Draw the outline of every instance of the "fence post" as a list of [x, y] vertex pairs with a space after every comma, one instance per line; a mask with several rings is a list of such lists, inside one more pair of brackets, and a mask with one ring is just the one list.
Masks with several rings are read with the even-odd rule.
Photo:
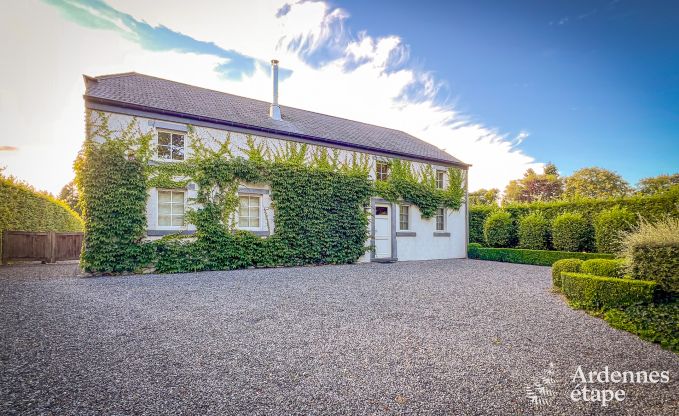
[[53, 231], [49, 231], [49, 236], [48, 240], [49, 244], [49, 258], [48, 263], [55, 263], [56, 261], [55, 255], [56, 247], [56, 233]]
[[8, 255], [8, 249], [7, 251], [9, 237], [8, 239], [8, 233], [6, 230], [2, 232], [2, 247], [1, 245], [2, 254], [0, 258], [0, 264], [5, 264], [7, 263]]

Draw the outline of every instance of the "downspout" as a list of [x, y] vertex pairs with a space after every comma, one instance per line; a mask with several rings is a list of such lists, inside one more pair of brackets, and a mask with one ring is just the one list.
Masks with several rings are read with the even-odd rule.
[[466, 169], [465, 172], [465, 258], [468, 258], [469, 230], [469, 215], [468, 192], [468, 183], [469, 169]]

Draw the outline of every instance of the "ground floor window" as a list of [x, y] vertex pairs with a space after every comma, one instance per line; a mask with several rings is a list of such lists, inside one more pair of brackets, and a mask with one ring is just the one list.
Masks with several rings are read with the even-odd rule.
[[437, 231], [441, 231], [445, 230], [445, 208], [438, 208], [437, 210], [435, 220], [436, 218], [436, 229]]
[[180, 227], [184, 225], [185, 199], [185, 192], [182, 190], [158, 190], [158, 225], [165, 227]]
[[260, 216], [261, 208], [261, 197], [257, 195], [241, 195], [239, 198], [238, 222], [239, 228], [248, 229], [259, 229], [261, 220]]
[[399, 229], [402, 230], [409, 230], [409, 206], [407, 205], [402, 205], [400, 206], [399, 217]]

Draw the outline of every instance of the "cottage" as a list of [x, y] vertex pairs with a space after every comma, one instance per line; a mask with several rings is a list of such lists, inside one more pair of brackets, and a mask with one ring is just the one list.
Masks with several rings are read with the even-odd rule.
[[[346, 161], [358, 153], [369, 162], [371, 179], [381, 181], [389, 178], [391, 160], [409, 161], [415, 171], [433, 170], [437, 187], [444, 188], [448, 185], [448, 168], [453, 167], [463, 171], [465, 189], [468, 165], [436, 147], [401, 131], [280, 105], [278, 101], [278, 62], [272, 60], [273, 98], [270, 103], [135, 73], [126, 73], [93, 77], [85, 76], [86, 91], [84, 95], [86, 111], [108, 115], [111, 128], [122, 128], [135, 118], [143, 132], [152, 133], [154, 153], [152, 163], [173, 163], [191, 157], [190, 133], [223, 141], [229, 138], [234, 156], [244, 156], [242, 149], [246, 141], [252, 139], [272, 150], [290, 143], [304, 143], [310, 148], [327, 149]], [[374, 196], [370, 202], [371, 218], [368, 245], [374, 246], [359, 261], [423, 260], [467, 257], [467, 206], [463, 203], [459, 210], [442, 207], [430, 218], [423, 218], [417, 206], [403, 201], [391, 202]], [[195, 227], [185, 221], [184, 214], [196, 192], [196, 184], [189, 183], [182, 189], [150, 188], [147, 200], [147, 237], [151, 239], [174, 233], [194, 233]], [[238, 190], [239, 205], [235, 222], [237, 228], [250, 231], [265, 238], [275, 232], [276, 220], [269, 187], [243, 183]]]

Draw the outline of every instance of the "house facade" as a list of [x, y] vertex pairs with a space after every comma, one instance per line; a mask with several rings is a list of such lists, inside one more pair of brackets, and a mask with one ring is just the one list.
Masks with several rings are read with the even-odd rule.
[[[86, 92], [84, 96], [86, 108], [92, 118], [104, 113], [112, 130], [123, 129], [134, 119], [141, 133], [152, 136], [153, 157], [150, 163], [161, 164], [186, 160], [191, 156], [193, 139], [216, 147], [228, 142], [232, 157], [247, 157], [248, 140], [272, 155], [291, 144], [305, 144], [308, 159], [320, 152], [331, 154], [341, 163], [349, 163], [357, 158], [368, 164], [371, 180], [385, 180], [390, 174], [389, 160], [400, 159], [409, 161], [416, 173], [426, 169], [435, 171], [437, 187], [448, 187], [448, 167], [461, 169], [466, 177], [469, 166], [432, 145], [399, 131], [278, 105], [277, 65], [273, 63], [274, 99], [269, 103], [196, 87], [135, 73], [131, 73], [85, 78]], [[358, 261], [382, 261], [466, 258], [468, 235], [466, 202], [458, 211], [440, 207], [432, 218], [424, 219], [416, 206], [405, 202], [390, 202], [374, 196], [370, 202], [369, 240], [365, 244], [372, 247]], [[191, 234], [196, 228], [185, 221], [184, 214], [192, 205], [192, 200], [196, 195], [196, 185], [189, 182], [183, 189], [149, 189], [147, 201], [147, 238], [152, 239], [175, 233]], [[232, 221], [236, 228], [249, 231], [264, 238], [275, 233], [276, 217], [269, 186], [265, 184], [241, 183], [238, 189], [238, 209]]]

